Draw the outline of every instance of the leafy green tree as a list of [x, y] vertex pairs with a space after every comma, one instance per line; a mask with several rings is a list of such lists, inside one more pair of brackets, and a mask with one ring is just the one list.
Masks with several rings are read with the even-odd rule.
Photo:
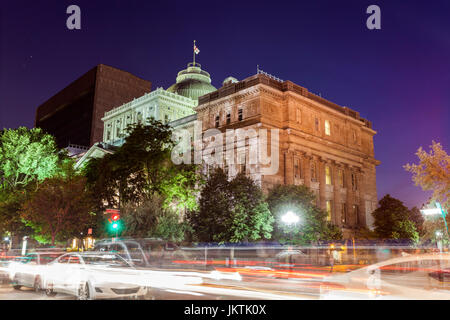
[[423, 229], [423, 225], [425, 220], [422, 213], [420, 211], [417, 207], [414, 207], [410, 210], [409, 215], [409, 220], [413, 222], [416, 230], [418, 232], [419, 236], [423, 235], [424, 230]]
[[17, 236], [30, 235], [31, 229], [25, 224], [20, 216], [20, 210], [25, 201], [29, 199], [30, 195], [44, 179], [51, 177], [59, 172], [64, 161], [67, 161], [67, 154], [58, 151], [54, 137], [44, 133], [40, 128], [28, 129], [24, 127], [16, 129], [3, 129], [0, 133], [0, 230], [6, 231]]
[[137, 205], [133, 202], [125, 203], [121, 208], [121, 215], [125, 228], [123, 235], [142, 238], [147, 236], [154, 231], [157, 222], [157, 218], [165, 214], [163, 206], [164, 199], [155, 193], [153, 196], [147, 199], [142, 203]]
[[92, 226], [93, 220], [92, 206], [93, 206], [92, 196], [87, 190], [85, 177], [73, 173], [73, 171], [66, 176], [62, 175], [46, 179], [40, 184], [38, 188], [24, 204], [21, 212], [21, 216], [34, 230], [41, 238], [51, 238], [51, 245], [55, 245], [56, 239], [65, 240], [86, 231], [88, 227]]
[[379, 206], [372, 214], [374, 218], [374, 230], [378, 237], [385, 239], [408, 239], [414, 242], [418, 241], [418, 233], [415, 227], [414, 222], [410, 220], [410, 211], [403, 204], [400, 200], [394, 198], [387, 194], [379, 201]]
[[167, 240], [178, 242], [182, 242], [186, 237], [187, 233], [192, 232], [190, 225], [185, 221], [181, 221], [179, 214], [169, 209], [165, 209], [163, 214], [158, 216], [156, 220], [156, 225], [154, 229], [148, 235], [152, 237], [157, 237], [162, 239]]
[[[303, 185], [277, 185], [269, 191], [267, 199], [270, 210], [275, 218], [274, 233], [274, 238], [282, 242], [291, 242], [301, 244], [305, 244], [315, 242], [319, 240], [337, 240], [342, 238], [342, 234], [336, 227], [331, 224], [326, 222], [326, 212], [320, 209], [315, 205], [316, 197], [314, 193], [307, 187]], [[282, 222], [282, 216], [290, 211], [299, 217], [299, 223], [288, 225]]]
[[164, 208], [164, 198], [155, 193], [152, 197], [146, 200], [141, 204], [137, 205], [133, 203], [128, 203], [123, 206], [121, 210], [125, 228], [123, 235], [142, 238], [145, 237], [156, 237], [179, 242], [184, 240], [186, 234], [189, 230], [189, 225], [180, 219], [180, 215], [176, 212], [169, 208]]
[[205, 242], [219, 241], [223, 241], [224, 236], [228, 231], [227, 221], [232, 214], [231, 211], [231, 207], [229, 202], [231, 197], [227, 175], [221, 170], [215, 170], [208, 178], [204, 187], [201, 192], [199, 202], [199, 209], [197, 210], [188, 212], [188, 220], [194, 231], [194, 239]]
[[179, 210], [194, 209], [196, 205], [196, 189], [200, 181], [194, 166], [184, 165], [174, 165], [170, 159], [171, 151], [174, 145], [170, 126], [150, 118], [147, 125], [139, 124], [130, 125], [127, 129], [129, 133], [123, 145], [118, 148], [113, 154], [109, 154], [99, 159], [90, 159], [83, 171], [87, 178], [91, 189], [98, 195], [99, 211], [103, 206], [117, 207], [127, 203], [141, 204], [145, 201], [152, 198], [155, 193], [164, 197], [163, 205], [166, 207], [171, 206]]
[[39, 128], [28, 129], [24, 127], [16, 129], [3, 129], [0, 133], [0, 186], [4, 189], [8, 189], [14, 191], [23, 189], [31, 182], [35, 181], [39, 182], [53, 175], [57, 172], [60, 159], [54, 137], [45, 133]]
[[200, 241], [229, 242], [252, 241], [271, 237], [273, 218], [264, 200], [264, 196], [260, 188], [252, 179], [247, 177], [243, 174], [239, 174], [229, 182], [227, 176], [222, 169], [218, 168], [211, 174], [202, 191], [200, 197], [199, 210], [194, 212], [190, 212], [188, 216], [189, 221], [195, 234], [195, 238]]

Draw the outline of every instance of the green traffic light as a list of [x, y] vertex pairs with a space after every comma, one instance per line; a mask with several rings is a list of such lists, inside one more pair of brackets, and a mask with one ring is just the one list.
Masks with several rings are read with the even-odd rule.
[[112, 226], [113, 229], [117, 229], [118, 228], [118, 224], [116, 223], [115, 222]]

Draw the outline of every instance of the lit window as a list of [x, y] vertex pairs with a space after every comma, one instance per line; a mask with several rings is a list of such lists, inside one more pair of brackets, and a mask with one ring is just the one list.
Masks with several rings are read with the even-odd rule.
[[325, 182], [327, 185], [331, 185], [331, 175], [330, 168], [329, 166], [325, 166]]
[[330, 122], [329, 120], [325, 120], [325, 134], [329, 136], [331, 135], [331, 129]]
[[331, 200], [327, 200], [326, 203], [326, 209], [327, 215], [326, 219], [327, 221], [331, 221], [331, 215], [332, 207]]

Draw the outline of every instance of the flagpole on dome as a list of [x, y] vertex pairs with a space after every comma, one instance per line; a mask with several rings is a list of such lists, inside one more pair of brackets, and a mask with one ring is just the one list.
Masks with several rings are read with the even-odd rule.
[[200, 51], [196, 46], [196, 40], [194, 40], [193, 55], [193, 65], [195, 68], [195, 55], [199, 53]]
[[194, 40], [193, 53], [193, 65], [195, 68], [195, 48], [196, 48], [195, 44], [196, 40]]

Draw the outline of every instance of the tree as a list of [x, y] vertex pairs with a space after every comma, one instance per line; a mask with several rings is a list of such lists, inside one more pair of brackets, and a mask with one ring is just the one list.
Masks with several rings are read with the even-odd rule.
[[[291, 241], [291, 242], [305, 244], [320, 240], [337, 240], [343, 237], [339, 229], [338, 231], [336, 226], [326, 222], [326, 212], [320, 209], [315, 205], [316, 195], [307, 187], [303, 185], [277, 185], [269, 191], [267, 199], [270, 210], [275, 218], [274, 233], [274, 238], [282, 242]], [[287, 225], [282, 222], [282, 216], [290, 211], [299, 217], [299, 222], [295, 225]]]
[[24, 127], [16, 129], [5, 129], [0, 132], [0, 188], [16, 191], [24, 188], [31, 182], [35, 181], [39, 182], [53, 175], [57, 172], [60, 159], [54, 137], [45, 133], [39, 128], [28, 129]]
[[264, 198], [264, 195], [261, 189], [253, 180], [240, 172], [235, 178], [230, 181], [229, 185], [231, 193], [232, 214], [228, 222], [229, 226], [229, 236], [227, 236], [230, 242], [251, 241], [262, 239], [271, 239], [272, 226], [274, 219]]
[[392, 197], [387, 193], [379, 202], [379, 206], [372, 214], [374, 218], [374, 230], [377, 236], [384, 239], [408, 239], [414, 242], [417, 242], [419, 236], [414, 224], [415, 223], [409, 219], [411, 214], [407, 207], [405, 207], [401, 201]]
[[150, 118], [147, 125], [139, 124], [129, 125], [127, 129], [129, 133], [124, 144], [118, 148], [113, 154], [109, 154], [100, 159], [91, 159], [83, 170], [88, 180], [91, 190], [95, 191], [98, 196], [99, 207], [106, 202], [108, 206], [119, 206], [125, 203], [141, 204], [152, 198], [155, 193], [164, 197], [164, 207], [171, 206], [179, 210], [194, 209], [196, 204], [196, 188], [200, 181], [194, 166], [173, 164], [170, 157], [174, 143], [170, 126]]
[[150, 199], [145, 200], [143, 204], [137, 205], [130, 203], [125, 204], [122, 208], [122, 218], [124, 222], [125, 229], [123, 234], [127, 236], [138, 237], [159, 237], [167, 240], [178, 241], [184, 240], [186, 232], [189, 232], [189, 225], [185, 222], [181, 221], [180, 215], [169, 208], [163, 208], [164, 198], [155, 193]]
[[25, 225], [20, 216], [20, 211], [23, 204], [37, 187], [43, 180], [56, 174], [60, 168], [61, 164], [67, 159], [66, 154], [62, 153], [58, 151], [54, 137], [44, 133], [40, 128], [28, 129], [24, 127], [16, 129], [3, 129], [0, 133], [0, 230], [7, 231], [12, 235], [20, 236], [31, 233], [31, 229]]
[[77, 236], [88, 228], [92, 223], [93, 215], [91, 211], [93, 205], [92, 196], [86, 189], [86, 179], [82, 176], [74, 174], [70, 174], [67, 176], [58, 176], [46, 179], [40, 184], [38, 188], [24, 204], [21, 213], [21, 217], [42, 237], [49, 237], [53, 246], [56, 240], [65, 240], [73, 236]]
[[417, 207], [414, 207], [410, 210], [409, 215], [409, 220], [413, 222], [417, 232], [419, 233], [419, 236], [423, 235], [423, 225], [425, 220], [422, 213], [420, 211]]
[[200, 241], [211, 242], [229, 242], [252, 241], [271, 237], [273, 218], [264, 200], [264, 196], [261, 190], [252, 179], [247, 177], [243, 174], [239, 174], [233, 179], [230, 182], [222, 169], [218, 168], [210, 176], [200, 195], [199, 210], [188, 213], [188, 219], [195, 234], [195, 238]]
[[413, 180], [416, 186], [421, 186], [423, 190], [433, 190], [433, 200], [439, 201], [443, 208], [450, 208], [450, 157], [442, 147], [440, 143], [432, 142], [431, 149], [429, 154], [420, 147], [416, 153], [419, 159], [419, 164], [406, 164], [403, 168], [413, 174]]
[[153, 231], [157, 222], [157, 218], [164, 214], [163, 204], [164, 200], [161, 196], [155, 194], [141, 204], [137, 205], [131, 202], [124, 204], [121, 209], [121, 214], [125, 227], [123, 235], [142, 238], [150, 235]]
[[187, 232], [192, 232], [190, 225], [185, 221], [180, 221], [180, 216], [175, 212], [169, 209], [169, 210], [165, 209], [163, 214], [158, 216], [156, 220], [156, 225], [153, 231], [148, 236], [156, 237], [172, 241], [181, 242], [185, 240]]

